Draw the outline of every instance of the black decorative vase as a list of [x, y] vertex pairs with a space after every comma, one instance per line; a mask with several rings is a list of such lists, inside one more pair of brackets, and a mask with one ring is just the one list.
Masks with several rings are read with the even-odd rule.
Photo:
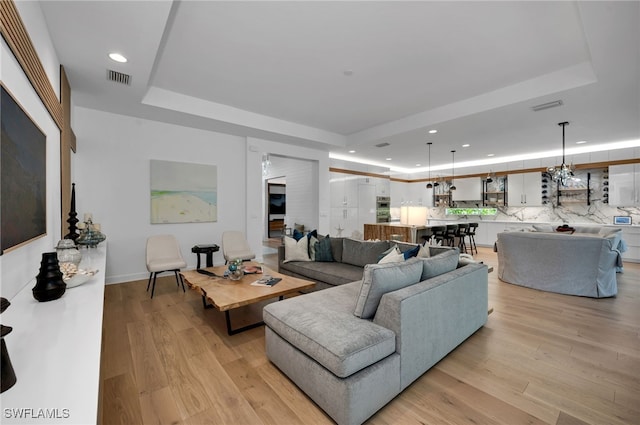
[[11, 362], [7, 349], [4, 338], [4, 336], [10, 332], [13, 328], [6, 326], [2, 326], [2, 333], [0, 358], [1, 362], [1, 371], [0, 392], [4, 392], [13, 386], [17, 381], [15, 373], [13, 368]]
[[[9, 355], [5, 342], [4, 337], [11, 332], [12, 328], [9, 326], [0, 325], [1, 330], [0, 365], [1, 378], [0, 385], [0, 392], [4, 392], [13, 386], [17, 380]], [[5, 311], [4, 310], [11, 304], [6, 298], [2, 297], [0, 300], [0, 313]]]
[[66, 285], [63, 280], [63, 275], [59, 267], [59, 264], [56, 252], [48, 252], [42, 254], [42, 259], [39, 273], [36, 278], [36, 284], [32, 291], [35, 299], [41, 302], [51, 301], [59, 298], [65, 293]]

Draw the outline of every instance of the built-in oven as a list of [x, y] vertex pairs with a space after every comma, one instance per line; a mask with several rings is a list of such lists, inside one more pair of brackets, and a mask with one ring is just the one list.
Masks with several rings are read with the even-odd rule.
[[376, 199], [376, 223], [385, 223], [390, 222], [391, 217], [390, 214], [390, 197], [384, 197], [378, 196]]

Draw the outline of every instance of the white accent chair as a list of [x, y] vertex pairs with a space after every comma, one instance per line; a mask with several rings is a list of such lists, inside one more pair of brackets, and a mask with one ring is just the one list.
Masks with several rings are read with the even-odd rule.
[[158, 235], [147, 238], [146, 248], [146, 265], [150, 274], [147, 288], [147, 292], [153, 280], [151, 294], [151, 298], [153, 298], [155, 287], [157, 274], [165, 272], [174, 272], [178, 287], [182, 284], [183, 293], [185, 290], [185, 286], [179, 271], [181, 268], [185, 268], [187, 264], [182, 255], [177, 239], [172, 235]]
[[247, 261], [255, 258], [256, 256], [252, 251], [247, 241], [243, 232], [239, 231], [225, 231], [222, 235], [222, 246], [223, 256], [225, 260], [225, 264], [234, 259], [240, 259], [244, 261]]

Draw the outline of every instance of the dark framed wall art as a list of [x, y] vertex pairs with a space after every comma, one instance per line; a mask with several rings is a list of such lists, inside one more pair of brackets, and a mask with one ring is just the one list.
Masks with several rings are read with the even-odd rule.
[[0, 140], [0, 254], [10, 249], [17, 247], [46, 234], [46, 136], [23, 109], [4, 86], [0, 84], [1, 93], [0, 106], [1, 133]]

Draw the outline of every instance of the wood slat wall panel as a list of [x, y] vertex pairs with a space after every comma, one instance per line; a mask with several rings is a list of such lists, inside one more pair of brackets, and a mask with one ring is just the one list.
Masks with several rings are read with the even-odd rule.
[[64, 119], [64, 124], [61, 130], [60, 148], [61, 186], [61, 236], [68, 234], [68, 223], [65, 221], [69, 218], [71, 198], [71, 151], [75, 152], [75, 139], [71, 130], [70, 120], [71, 110], [71, 89], [63, 66], [60, 66], [60, 93]]
[[64, 125], [64, 118], [63, 109], [48, 78], [26, 29], [12, 0], [0, 0], [0, 32], [20, 64], [29, 80], [56, 124], [61, 130]]
[[76, 152], [76, 138], [71, 128], [70, 122], [71, 110], [71, 89], [63, 67], [60, 67], [60, 101], [58, 98], [40, 60], [13, 0], [0, 0], [0, 32], [14, 55], [20, 64], [25, 74], [55, 123], [60, 130], [60, 150], [61, 216], [61, 236], [68, 233], [66, 220], [70, 211], [71, 189], [71, 151]]

